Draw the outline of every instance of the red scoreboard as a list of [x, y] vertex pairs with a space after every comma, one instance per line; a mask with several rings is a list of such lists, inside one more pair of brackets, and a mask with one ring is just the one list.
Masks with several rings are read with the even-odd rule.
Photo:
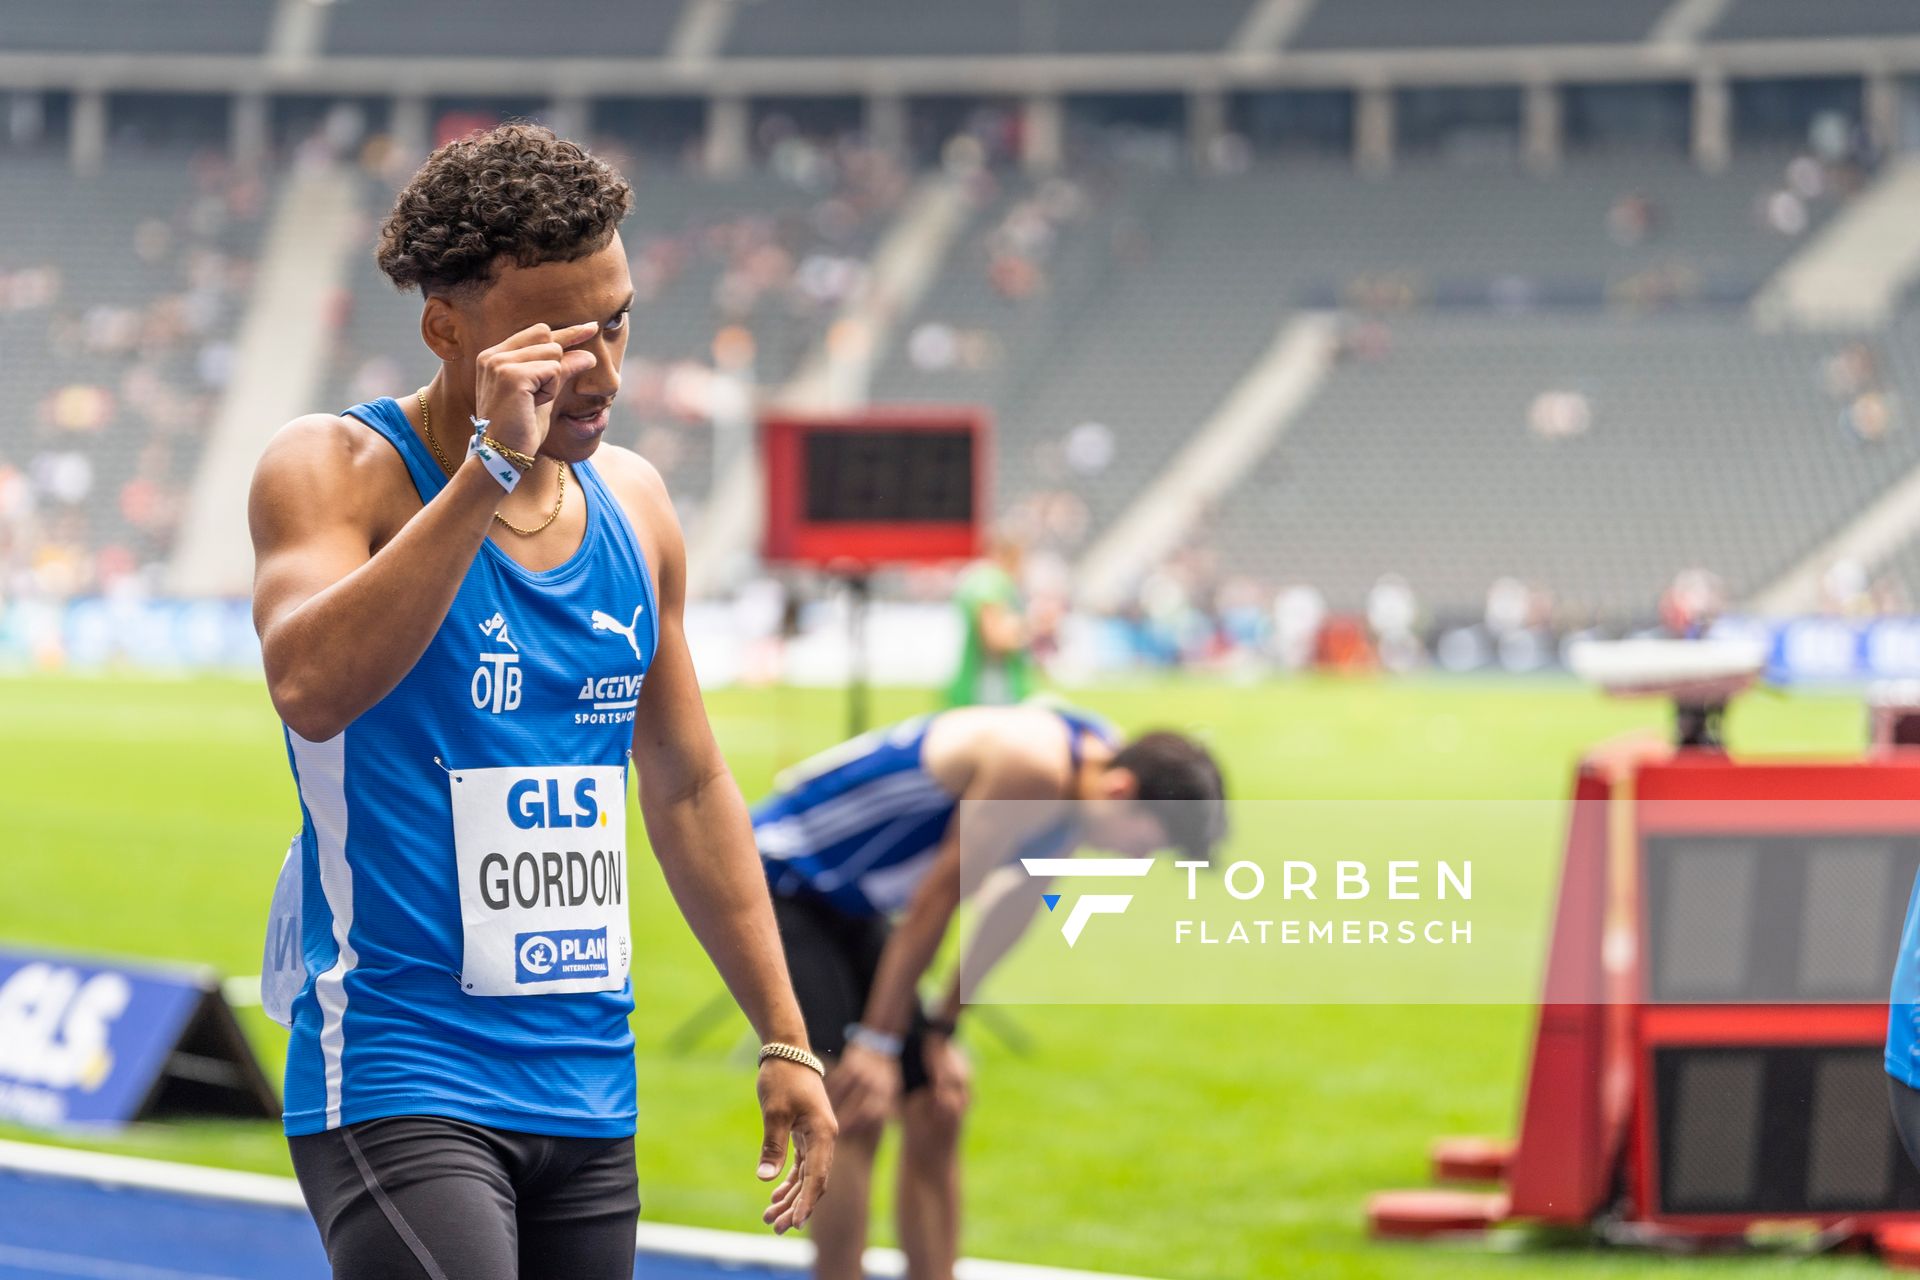
[[767, 515], [763, 554], [771, 562], [804, 564], [857, 575], [882, 566], [960, 561], [980, 555], [988, 495], [990, 420], [975, 407], [883, 406], [836, 414], [771, 413], [761, 420]]

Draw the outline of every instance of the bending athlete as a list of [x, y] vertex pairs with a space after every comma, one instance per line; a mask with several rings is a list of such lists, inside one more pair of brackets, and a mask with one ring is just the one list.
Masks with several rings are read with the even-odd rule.
[[422, 389], [289, 423], [262, 456], [251, 490], [256, 624], [301, 801], [306, 983], [293, 1002], [284, 1116], [295, 1168], [338, 1278], [631, 1278], [634, 1261], [636, 1106], [625, 837], [629, 759], [652, 846], [676, 901], [764, 1044], [757, 1085], [765, 1125], [758, 1175], [771, 1182], [794, 1155], [766, 1216], [778, 1232], [806, 1223], [828, 1180], [836, 1128], [790, 985], [744, 805], [709, 729], [681, 625], [686, 576], [682, 536], [660, 476], [635, 453], [603, 443], [635, 297], [618, 228], [632, 201], [628, 184], [609, 167], [543, 128], [516, 123], [439, 148], [400, 194], [379, 235], [378, 263], [397, 286], [424, 293], [421, 332], [440, 369]]
[[[813, 1046], [832, 1063], [827, 1082], [840, 1126], [836, 1187], [814, 1218], [818, 1280], [858, 1280], [867, 1234], [872, 1164], [884, 1127], [897, 1116], [902, 1133], [897, 1197], [898, 1233], [914, 1280], [952, 1280], [960, 1233], [959, 1140], [970, 1098], [968, 1065], [953, 1041], [962, 998], [1012, 946], [1033, 918], [1044, 884], [1007, 865], [1017, 858], [1063, 858], [1081, 846], [1136, 857], [1174, 846], [1201, 860], [1224, 831], [1221, 772], [1204, 746], [1164, 730], [1125, 741], [1100, 721], [1068, 708], [1029, 705], [951, 710], [865, 735], [789, 770], [752, 815], [791, 971]], [[978, 923], [941, 1007], [925, 1013], [917, 991], [964, 895], [978, 904]]]

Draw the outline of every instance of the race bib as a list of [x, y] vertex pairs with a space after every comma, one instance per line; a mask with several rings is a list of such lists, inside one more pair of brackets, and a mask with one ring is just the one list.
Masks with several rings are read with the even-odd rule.
[[301, 837], [296, 835], [290, 843], [277, 879], [271, 902], [261, 970], [261, 995], [263, 1009], [271, 1019], [290, 1029], [292, 1022], [292, 1006], [307, 977], [302, 942], [303, 875]]
[[629, 974], [630, 950], [625, 854], [626, 778], [623, 766], [544, 766], [454, 770], [449, 779], [464, 934], [461, 988], [475, 996], [535, 995], [622, 990]]

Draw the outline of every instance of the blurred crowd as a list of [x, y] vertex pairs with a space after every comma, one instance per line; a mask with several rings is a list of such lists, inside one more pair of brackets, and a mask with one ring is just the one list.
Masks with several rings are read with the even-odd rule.
[[[9, 351], [0, 378], [16, 410], [0, 427], [0, 600], [156, 590], [200, 450], [233, 361], [232, 333], [252, 275], [251, 253], [268, 195], [259, 178], [235, 171], [220, 151], [200, 151], [165, 162], [186, 167], [191, 183], [178, 203], [156, 202], [131, 221], [122, 207], [90, 217], [86, 203], [141, 194], [138, 187], [114, 186], [104, 192], [74, 184], [69, 235], [0, 245], [0, 339]], [[0, 185], [0, 211], [35, 194]], [[85, 233], [88, 226], [119, 229], [112, 238]]]
[[[269, 188], [211, 151], [194, 155], [190, 198], [137, 219], [122, 245], [76, 240], [73, 260], [0, 246], [0, 331], [35, 356], [5, 374], [30, 410], [0, 429], [0, 591], [51, 599], [157, 587], [198, 454], [225, 379]], [[751, 141], [754, 173], [734, 199], [653, 197], [650, 178], [686, 179], [700, 161], [696, 145], [664, 153], [609, 134], [593, 145], [634, 178], [640, 197], [624, 234], [638, 301], [617, 430], [663, 471], [693, 522], [727, 441], [745, 448], [757, 406], [794, 376], [808, 351], [846, 352], [868, 340], [842, 313], [867, 287], [870, 255], [913, 183], [912, 166], [846, 128], [826, 128], [771, 110], [758, 115]], [[1357, 607], [1334, 608], [1316, 585], [1235, 574], [1203, 536], [1149, 573], [1104, 634], [1147, 665], [1532, 669], [1552, 662], [1561, 638], [1585, 625], [1556, 606], [1546, 584], [1492, 581], [1481, 615], [1436, 617], [1405, 578], [1384, 574]], [[1114, 172], [1133, 166], [1173, 173], [1185, 162], [1177, 135], [1123, 126], [1074, 132], [1069, 175], [1034, 182], [1018, 175], [1019, 113], [987, 106], [964, 115], [920, 159], [963, 181], [981, 218], [949, 269], [977, 273], [974, 292], [994, 305], [963, 317], [924, 313], [899, 333], [899, 358], [916, 373], [1008, 375], [1045, 353], [1023, 338], [1022, 319], [1058, 303], [1076, 274], [1096, 279], [1151, 257], [1156, 246], [1110, 189]], [[1027, 549], [1022, 572], [1039, 657], [1070, 653], [1072, 566], [1096, 533], [1094, 496], [1131, 441], [1111, 424], [1093, 419], [1055, 423], [1020, 442], [999, 519]], [[1858, 190], [1867, 169], [1851, 124], [1817, 119], [1805, 150], [1784, 164], [1777, 187], [1757, 194], [1753, 217], [1785, 238], [1805, 234], [1819, 206]], [[342, 405], [407, 386], [413, 367], [388, 335], [358, 323], [372, 285], [364, 273], [336, 299], [331, 394]], [[417, 163], [353, 106], [333, 108], [282, 159], [286, 167], [346, 166], [363, 174], [378, 203]], [[1818, 373], [1843, 431], [1867, 445], [1900, 428], [1902, 411], [1876, 345], [1862, 340], [1838, 350]], [[1393, 336], [1378, 314], [1419, 300], [1379, 279], [1362, 283], [1337, 358], [1358, 363], [1390, 356]], [[1583, 387], [1547, 386], [1525, 408], [1524, 430], [1550, 441], [1591, 430], [1600, 408]], [[1652, 194], [1626, 189], [1594, 213], [1595, 232], [1625, 247], [1660, 242], [1665, 212]], [[1911, 604], [1856, 565], [1837, 564], [1826, 583], [1831, 610], [1856, 616]], [[1676, 276], [1621, 283], [1628, 301], [1684, 297], [1688, 283]], [[1231, 135], [1212, 159], [1228, 175], [1251, 166], [1252, 148]], [[947, 588], [941, 575], [902, 575], [907, 598], [934, 598]], [[433, 122], [437, 139], [492, 121], [452, 112]], [[144, 270], [114, 273], [117, 254]], [[369, 244], [381, 208], [362, 227]]]

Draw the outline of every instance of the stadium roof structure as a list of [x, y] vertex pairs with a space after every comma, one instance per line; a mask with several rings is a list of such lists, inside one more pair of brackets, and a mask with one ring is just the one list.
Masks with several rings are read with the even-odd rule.
[[[1532, 0], [1482, 0], [1464, 6], [1457, 34], [1430, 18], [1412, 25], [1406, 0], [1211, 0], [1193, 39], [1174, 42], [1159, 4], [1119, 0], [1093, 24], [1085, 0], [1001, 0], [978, 11], [1001, 26], [981, 36], [922, 22], [910, 6], [887, 41], [848, 41], [846, 55], [760, 32], [771, 21], [797, 30], [813, 19], [857, 10], [856, 0], [688, 0], [629, 33], [630, 17], [594, 46], [621, 56], [575, 56], [579, 43], [556, 23], [547, 27], [554, 46], [493, 50], [490, 45], [433, 46], [444, 24], [412, 23], [375, 54], [366, 39], [329, 40], [329, 26], [402, 12], [383, 0], [277, 0], [270, 20], [234, 31], [232, 0], [188, 0], [167, 7], [167, 33], [138, 17], [154, 7], [121, 0], [80, 7], [0, 0], [0, 88], [23, 90], [296, 93], [471, 96], [482, 84], [490, 95], [661, 97], [983, 94], [1520, 85], [1792, 76], [1886, 76], [1920, 70], [1920, 11], [1885, 0], [1846, 0], [1824, 25], [1769, 20], [1779, 0], [1734, 0], [1700, 31], [1673, 21], [1687, 2], [1630, 5], [1639, 20], [1619, 31], [1542, 20]], [[461, 27], [488, 27], [488, 16], [462, 4]], [[1190, 47], [1204, 35], [1224, 33], [1218, 47]], [[1651, 12], [1656, 19], [1636, 37], [1631, 28]]]

